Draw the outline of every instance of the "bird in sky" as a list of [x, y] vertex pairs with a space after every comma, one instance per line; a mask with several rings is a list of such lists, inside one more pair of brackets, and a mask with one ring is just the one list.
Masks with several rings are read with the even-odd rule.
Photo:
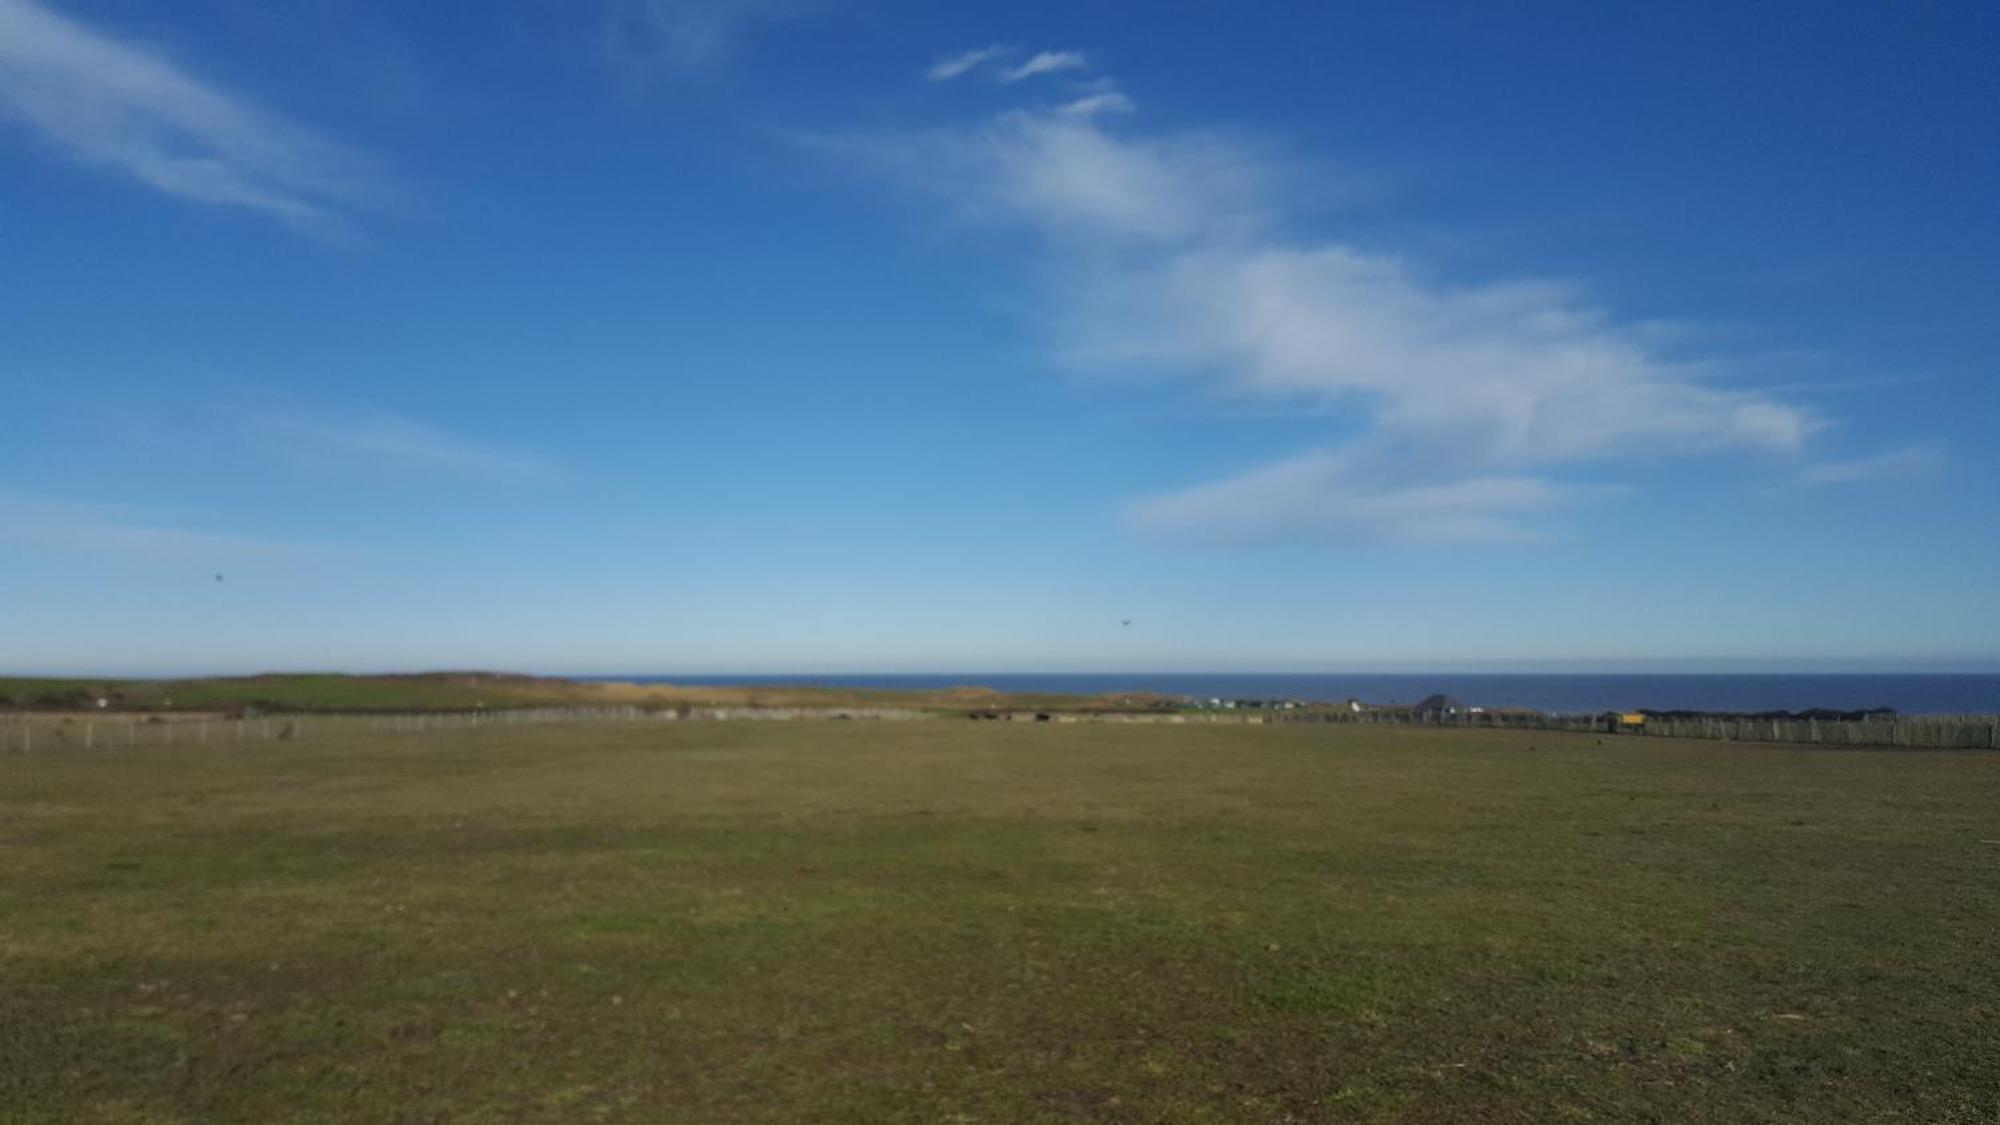
[[1121, 619], [1121, 626], [1129, 627], [1132, 623], [1131, 619]]
[[223, 574], [218, 572], [214, 576], [214, 582], [220, 583], [224, 581], [224, 577]]

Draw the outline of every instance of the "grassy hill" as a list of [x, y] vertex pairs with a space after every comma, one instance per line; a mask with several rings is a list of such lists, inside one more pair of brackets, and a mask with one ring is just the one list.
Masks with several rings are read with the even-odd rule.
[[925, 691], [880, 691], [802, 686], [691, 686], [583, 681], [492, 672], [434, 672], [373, 675], [298, 673], [183, 679], [124, 679], [0, 677], [0, 709], [93, 709], [101, 698], [116, 710], [318, 712], [420, 711], [592, 706], [895, 707], [929, 710], [960, 710], [972, 707], [1024, 709], [1145, 708], [1166, 702], [1148, 695], [1102, 698], [1053, 695], [1007, 695], [975, 687]]
[[178, 679], [0, 678], [0, 708], [94, 707], [98, 698], [121, 710], [229, 710], [248, 706], [268, 710], [324, 711], [333, 710], [452, 710], [494, 707], [555, 705], [578, 700], [583, 686], [564, 681], [491, 673], [431, 673], [392, 675], [352, 675], [312, 673]]

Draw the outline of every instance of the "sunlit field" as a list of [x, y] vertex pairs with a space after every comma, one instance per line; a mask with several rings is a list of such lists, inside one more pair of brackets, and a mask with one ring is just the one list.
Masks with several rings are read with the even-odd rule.
[[0, 755], [0, 1119], [11, 1121], [856, 1121], [1971, 1122], [2000, 1120], [2000, 755], [1975, 753], [1805, 750], [1535, 733], [1380, 728], [998, 724], [937, 719], [905, 722], [613, 723], [318, 737], [293, 741]]

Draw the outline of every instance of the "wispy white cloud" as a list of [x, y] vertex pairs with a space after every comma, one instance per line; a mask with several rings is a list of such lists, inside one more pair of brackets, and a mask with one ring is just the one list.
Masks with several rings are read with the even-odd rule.
[[1075, 51], [1044, 51], [1036, 54], [1018, 66], [1005, 70], [1001, 76], [1002, 82], [1013, 83], [1037, 76], [1087, 68], [1088, 62], [1082, 53]]
[[939, 59], [925, 70], [924, 75], [927, 80], [935, 82], [948, 81], [986, 64], [1013, 54], [1017, 48], [997, 44], [965, 51]]
[[1501, 542], [1532, 537], [1522, 519], [1579, 502], [1595, 490], [1528, 476], [1476, 476], [1440, 481], [1371, 479], [1348, 451], [1314, 451], [1226, 479], [1135, 503], [1127, 512], [1130, 523], [1144, 530], [1224, 539], [1362, 537], [1398, 542]]
[[301, 563], [346, 558], [355, 553], [349, 548], [195, 529], [172, 514], [124, 505], [67, 500], [0, 490], [0, 541], [43, 551], [221, 568], [244, 563]]
[[1343, 246], [1252, 245], [1188, 248], [1086, 280], [1066, 295], [1062, 315], [1069, 356], [1086, 365], [1133, 363], [1206, 374], [1237, 395], [1364, 411], [1385, 444], [1472, 468], [1659, 453], [1705, 453], [1725, 448], [1797, 452], [1816, 423], [1801, 411], [1752, 392], [1719, 389], [1702, 382], [1699, 368], [1652, 354], [1641, 336], [1618, 326], [1569, 287], [1525, 281], [1454, 287], [1427, 280], [1400, 260]]
[[616, 60], [632, 69], [666, 68], [681, 71], [699, 71], [718, 67], [733, 55], [740, 40], [754, 29], [794, 18], [801, 10], [801, 0], [615, 0], [611, 47]]
[[1086, 117], [1109, 113], [1128, 113], [1136, 111], [1136, 106], [1126, 94], [1116, 89], [1107, 89], [1084, 95], [1062, 105], [1058, 110], [1065, 115]]
[[819, 147], [875, 167], [900, 182], [983, 221], [1025, 225], [1056, 240], [1057, 261], [1069, 268], [1116, 244], [1195, 243], [1214, 231], [1249, 231], [1267, 224], [1271, 207], [1256, 144], [1244, 137], [1222, 132], [1191, 132], [1119, 139], [1090, 120], [1057, 111], [1011, 111], [964, 127], [903, 134], [855, 133], [808, 138]]
[[191, 74], [158, 51], [111, 37], [60, 14], [36, 0], [0, 0], [0, 115], [27, 123], [81, 162], [126, 173], [164, 193], [199, 203], [243, 208], [269, 215], [300, 231], [320, 237], [345, 237], [351, 227], [345, 211], [375, 196], [380, 188], [359, 157]]
[[1838, 485], [1913, 478], [1936, 472], [1944, 465], [1945, 455], [1942, 446], [1931, 443], [1922, 443], [1880, 454], [1853, 459], [1821, 461], [1808, 465], [1800, 471], [1796, 479], [1799, 484], [1811, 486]]
[[384, 412], [343, 413], [325, 410], [261, 410], [239, 414], [240, 423], [271, 452], [314, 468], [339, 474], [510, 485], [543, 484], [561, 480], [567, 474], [557, 462], [539, 455], [482, 444], [433, 426]]
[[1532, 278], [1449, 282], [1390, 252], [1298, 234], [1294, 163], [1275, 146], [1236, 132], [1115, 128], [1104, 114], [1056, 109], [1014, 109], [948, 130], [843, 138], [833, 144], [977, 219], [1026, 230], [1041, 253], [1052, 342], [1063, 360], [1083, 371], [1161, 373], [1199, 381], [1218, 395], [1361, 421], [1362, 436], [1289, 454], [1221, 481], [1138, 503], [1131, 516], [1141, 526], [1238, 536], [1310, 529], [1326, 536], [1495, 540], [1532, 534], [1538, 517], [1593, 491], [1565, 478], [1581, 467], [1641, 457], [1695, 457], [1739, 451], [1795, 458], [1821, 423], [1811, 412], [1766, 392], [1724, 386], [1711, 377], [1711, 365], [1679, 358], [1656, 330], [1612, 317], [1579, 286]]

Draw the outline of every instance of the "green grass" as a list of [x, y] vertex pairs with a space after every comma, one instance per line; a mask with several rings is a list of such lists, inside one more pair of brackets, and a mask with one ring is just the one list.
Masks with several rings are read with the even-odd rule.
[[1145, 709], [1151, 697], [1099, 697], [1053, 694], [1010, 694], [973, 690], [883, 690], [774, 684], [758, 686], [635, 684], [580, 681], [488, 672], [432, 672], [372, 675], [325, 673], [278, 673], [249, 676], [178, 679], [107, 679], [0, 676], [0, 712], [88, 711], [104, 698], [120, 711], [236, 712], [245, 708], [279, 713], [476, 711], [516, 708], [622, 706], [661, 709], [683, 706], [878, 707], [961, 713], [969, 708], [1023, 710], [1076, 710], [1115, 706], [1121, 709]]
[[116, 679], [0, 677], [0, 709], [46, 707], [91, 708], [96, 698], [109, 698], [125, 709], [190, 710], [234, 709], [249, 706], [270, 710], [299, 711], [469, 710], [482, 707], [558, 705], [578, 702], [568, 682], [520, 677], [433, 673], [358, 677], [325, 672], [183, 679]]
[[1989, 1122], [2000, 1118], [2000, 756], [1803, 750], [1549, 734], [1368, 728], [987, 724], [938, 722], [608, 724], [0, 757], [0, 1121], [838, 1121]]

